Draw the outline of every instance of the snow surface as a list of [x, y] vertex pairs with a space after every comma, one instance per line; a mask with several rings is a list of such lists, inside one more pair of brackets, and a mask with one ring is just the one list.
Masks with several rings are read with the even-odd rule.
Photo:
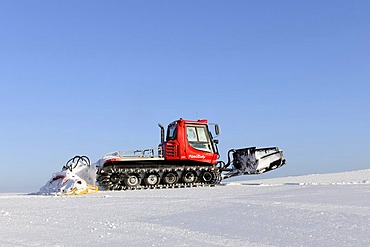
[[359, 171], [331, 174], [313, 175], [262, 180], [225, 182], [222, 186], [213, 187], [112, 192], [101, 192], [89, 195], [64, 197], [21, 194], [0, 194], [0, 246], [218, 246], [370, 246], [370, 169]]

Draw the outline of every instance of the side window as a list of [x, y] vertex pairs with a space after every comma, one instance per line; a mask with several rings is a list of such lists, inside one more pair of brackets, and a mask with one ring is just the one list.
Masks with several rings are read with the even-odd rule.
[[167, 140], [175, 140], [177, 137], [177, 125], [175, 124], [170, 125], [168, 126], [167, 135]]
[[211, 149], [207, 133], [208, 133], [206, 127], [200, 126], [187, 126], [186, 128], [187, 138], [190, 145], [191, 146], [196, 149], [204, 151], [211, 152]]

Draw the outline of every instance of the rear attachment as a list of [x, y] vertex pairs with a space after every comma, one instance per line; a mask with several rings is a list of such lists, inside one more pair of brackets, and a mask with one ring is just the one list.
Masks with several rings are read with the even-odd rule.
[[267, 172], [283, 166], [286, 162], [283, 156], [283, 151], [276, 147], [264, 148], [248, 147], [250, 148], [237, 149], [233, 149], [229, 150], [228, 155], [228, 161], [226, 164], [221, 161], [218, 165], [221, 170], [227, 172], [223, 174], [223, 179], [231, 177], [240, 175], [259, 174]]

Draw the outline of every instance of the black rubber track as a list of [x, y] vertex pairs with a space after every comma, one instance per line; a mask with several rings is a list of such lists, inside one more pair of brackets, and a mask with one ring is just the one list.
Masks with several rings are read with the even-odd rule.
[[[137, 169], [129, 168], [125, 168], [113, 166], [102, 168], [98, 173], [97, 179], [99, 187], [103, 190], [129, 190], [152, 189], [175, 188], [181, 188], [211, 186], [215, 186], [221, 182], [221, 174], [219, 170], [213, 166], [191, 166], [183, 167], [185, 166], [160, 169], [161, 168], [141, 168]], [[145, 179], [151, 175], [156, 175], [158, 179], [157, 180], [152, 176], [151, 179]], [[191, 175], [192, 172], [194, 176]]]

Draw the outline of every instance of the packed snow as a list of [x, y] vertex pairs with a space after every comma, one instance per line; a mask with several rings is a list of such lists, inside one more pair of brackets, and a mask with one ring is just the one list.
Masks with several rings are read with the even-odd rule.
[[157, 246], [366, 246], [370, 246], [370, 170], [366, 170], [331, 174], [322, 174], [261, 180], [243, 180], [239, 178], [215, 187], [145, 190], [110, 192], [100, 191], [94, 194], [74, 196], [52, 196], [21, 194], [0, 194], [0, 246]]

